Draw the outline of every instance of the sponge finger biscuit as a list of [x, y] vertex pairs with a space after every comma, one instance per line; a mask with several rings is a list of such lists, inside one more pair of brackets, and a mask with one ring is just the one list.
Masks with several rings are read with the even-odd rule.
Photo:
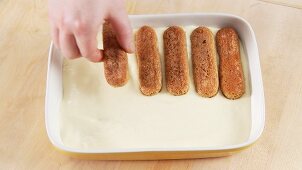
[[193, 74], [194, 81], [196, 92], [200, 95], [204, 97], [212, 97], [216, 95], [218, 91], [219, 85], [216, 56], [215, 41], [212, 32], [208, 28], [204, 27], [198, 27], [192, 32], [190, 37], [191, 41], [192, 60]]
[[223, 28], [217, 32], [216, 37], [217, 49], [219, 56], [219, 69], [220, 87], [225, 97], [231, 99], [237, 99], [241, 97], [245, 92], [245, 87], [243, 71], [241, 62], [240, 53], [239, 39], [236, 31], [232, 28]]
[[187, 59], [186, 42], [186, 36], [184, 30], [180, 27], [176, 26], [172, 26], [167, 29], [163, 34], [165, 63], [165, 72], [166, 84], [168, 92], [174, 95], [182, 95], [188, 92], [189, 86], [189, 72]]
[[161, 66], [160, 61], [160, 56], [157, 44], [157, 40], [156, 33], [153, 28], [152, 28], [148, 26], [143, 26], [137, 31], [135, 39], [136, 39], [136, 54], [138, 66], [139, 76], [140, 89], [143, 94], [149, 96], [156, 94], [161, 90], [162, 84]]

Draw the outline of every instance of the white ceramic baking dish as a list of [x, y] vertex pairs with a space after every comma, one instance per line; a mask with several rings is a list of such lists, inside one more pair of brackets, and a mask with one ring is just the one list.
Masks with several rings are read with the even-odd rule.
[[265, 113], [264, 96], [258, 50], [254, 33], [249, 23], [243, 19], [234, 15], [215, 13], [196, 13], [192, 14], [175, 14], [153, 15], [134, 15], [130, 16], [131, 23], [134, 29], [144, 25], [149, 25], [155, 27], [160, 27], [174, 25], [186, 26], [187, 25], [196, 25], [219, 28], [230, 26], [237, 30], [248, 62], [249, 76], [250, 80], [251, 114], [251, 123], [249, 136], [247, 140], [241, 143], [230, 145], [214, 147], [205, 147], [165, 148], [140, 148], [116, 149], [82, 150], [79, 148], [72, 148], [64, 145], [60, 136], [59, 121], [60, 105], [63, 96], [62, 79], [62, 66], [63, 60], [58, 50], [51, 43], [50, 47], [48, 65], [47, 84], [45, 106], [45, 119], [48, 136], [52, 144], [59, 150], [71, 156], [88, 159], [119, 160], [133, 160], [168, 159], [197, 158], [216, 157], [229, 155], [248, 147], [256, 141], [260, 136], [263, 130], [265, 121]]

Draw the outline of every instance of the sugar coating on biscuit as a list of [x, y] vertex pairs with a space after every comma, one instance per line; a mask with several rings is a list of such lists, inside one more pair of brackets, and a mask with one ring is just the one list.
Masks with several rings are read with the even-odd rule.
[[231, 99], [237, 99], [241, 97], [245, 92], [245, 86], [244, 77], [241, 60], [240, 53], [240, 47], [239, 40], [238, 36], [236, 32], [233, 28], [227, 28], [229, 27], [220, 29], [217, 33], [216, 36], [217, 51], [219, 55], [219, 71], [220, 87], [225, 97]]
[[139, 77], [140, 89], [143, 94], [149, 96], [157, 94], [161, 89], [162, 87], [162, 76], [161, 71], [160, 56], [158, 48], [156, 33], [152, 27], [146, 26], [142, 26], [137, 32], [135, 37], [136, 51], [136, 55], [138, 66]]
[[216, 54], [215, 42], [214, 37], [212, 33], [208, 28], [204, 27], [198, 27], [192, 32], [190, 37], [191, 41], [192, 64], [193, 72], [194, 83], [196, 91], [198, 94], [204, 97], [212, 97], [216, 95], [218, 91], [219, 85], [218, 72]]

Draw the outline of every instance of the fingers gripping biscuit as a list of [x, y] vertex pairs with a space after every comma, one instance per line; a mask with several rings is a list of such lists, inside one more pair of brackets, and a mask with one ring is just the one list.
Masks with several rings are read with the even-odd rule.
[[127, 54], [120, 46], [117, 40], [116, 35], [110, 23], [105, 23], [103, 27], [103, 34], [104, 56], [104, 71], [106, 79], [108, 83], [109, 84], [114, 87], [120, 87], [126, 84], [128, 80], [128, 61]]

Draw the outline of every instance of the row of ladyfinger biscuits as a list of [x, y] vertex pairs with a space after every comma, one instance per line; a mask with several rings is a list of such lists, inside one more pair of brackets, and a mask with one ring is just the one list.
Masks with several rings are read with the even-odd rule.
[[[190, 37], [191, 41], [192, 63], [194, 82], [195, 88], [198, 94], [205, 97], [212, 97], [216, 95], [218, 91], [219, 83], [222, 92], [228, 99], [236, 99], [241, 97], [245, 91], [245, 86], [241, 62], [238, 36], [235, 30], [231, 28], [224, 28], [218, 31], [216, 35], [216, 39], [217, 51], [219, 55], [219, 75], [217, 67], [215, 41], [212, 33], [207, 27], [198, 27], [192, 32]], [[188, 92], [189, 88], [189, 71], [187, 58], [186, 41], [185, 31], [181, 27], [175, 26], [171, 26], [163, 33], [166, 87], [169, 93], [176, 95], [182, 95]], [[140, 89], [143, 94], [148, 96], [156, 94], [162, 89], [162, 76], [161, 71], [160, 56], [157, 43], [157, 38], [155, 30], [148, 26], [143, 26], [136, 32], [136, 53], [138, 66]], [[104, 25], [103, 34], [105, 55], [104, 66], [106, 79], [109, 84], [116, 87], [123, 86], [128, 80], [128, 68], [127, 54], [120, 48], [116, 39], [115, 34], [110, 25]]]

